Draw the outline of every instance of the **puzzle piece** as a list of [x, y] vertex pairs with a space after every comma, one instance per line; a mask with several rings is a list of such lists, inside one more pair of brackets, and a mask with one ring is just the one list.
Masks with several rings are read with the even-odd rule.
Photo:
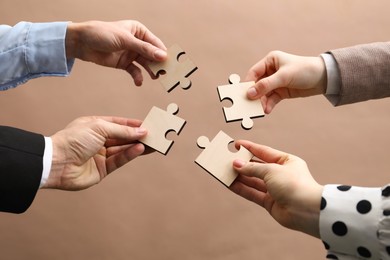
[[229, 78], [230, 85], [217, 86], [218, 94], [219, 92], [220, 101], [227, 99], [231, 100], [233, 104], [231, 107], [224, 107], [223, 109], [226, 121], [229, 122], [243, 119], [241, 124], [244, 129], [248, 130], [253, 127], [253, 122], [252, 118], [261, 117], [265, 115], [261, 102], [258, 100], [249, 100], [247, 97], [247, 90], [256, 83], [252, 82], [254, 81], [240, 83], [240, 76], [236, 74], [231, 74]]
[[[169, 92], [174, 88], [179, 85], [184, 89], [187, 89], [191, 87], [191, 82], [187, 77], [194, 72], [198, 67], [189, 59], [184, 60], [179, 62], [179, 57], [185, 53], [176, 43], [167, 50], [168, 57], [165, 61], [161, 62], [150, 62], [149, 67], [155, 76], [159, 77], [161, 83], [168, 92]], [[165, 76], [160, 74], [165, 71]]]
[[233, 168], [232, 164], [235, 159], [240, 159], [244, 161], [250, 161], [253, 156], [248, 150], [242, 147], [236, 153], [232, 153], [228, 148], [228, 144], [234, 141], [232, 138], [222, 131], [220, 131], [214, 138], [210, 143], [208, 138], [204, 136], [199, 137], [197, 141], [198, 146], [204, 149], [200, 155], [196, 158], [195, 162], [204, 169], [211, 174], [226, 186], [230, 186], [237, 176], [237, 174]]
[[167, 108], [167, 112], [157, 107], [153, 107], [148, 114], [141, 126], [143, 128], [148, 129], [148, 134], [143, 138], [139, 141], [165, 155], [167, 154], [169, 150], [173, 143], [174, 142], [165, 138], [167, 133], [172, 130], [179, 134], [186, 122], [185, 120], [175, 115], [178, 111], [178, 107], [175, 103], [171, 103]]

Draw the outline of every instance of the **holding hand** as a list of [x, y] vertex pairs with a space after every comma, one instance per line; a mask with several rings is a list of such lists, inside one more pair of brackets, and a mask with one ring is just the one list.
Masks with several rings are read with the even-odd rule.
[[122, 20], [124, 21], [109, 22], [93, 21], [78, 23], [69, 23], [66, 35], [66, 53], [68, 58], [78, 58], [85, 61], [89, 61], [104, 66], [126, 70], [133, 78], [136, 85], [141, 86], [143, 79], [140, 68], [134, 63], [138, 63], [148, 71], [152, 78], [154, 78], [147, 66], [147, 61], [162, 61], [166, 59], [167, 55], [165, 46], [160, 39], [139, 22], [130, 20]]
[[248, 97], [251, 99], [261, 99], [266, 114], [270, 113], [273, 109], [281, 100], [289, 98], [304, 97], [321, 94], [325, 94], [327, 81], [326, 76], [326, 70], [325, 65], [321, 57], [305, 57], [293, 55], [279, 51], [273, 51], [253, 66], [247, 74], [246, 81], [255, 81], [256, 85], [248, 90]]
[[319, 237], [319, 223], [320, 205], [323, 187], [316, 182], [311, 175], [305, 162], [301, 159], [295, 156], [261, 145], [246, 141], [236, 141], [236, 147], [243, 146], [263, 162], [244, 162], [237, 160], [234, 161], [233, 165], [239, 175], [235, 181], [231, 186], [231, 190], [241, 196], [265, 208], [276, 221], [287, 228], [298, 230], [313, 236]]
[[52, 188], [66, 190], [81, 190], [98, 183], [110, 173], [117, 169], [138, 156], [144, 153], [145, 149], [144, 145], [136, 141], [148, 134], [145, 130], [139, 128], [141, 121], [133, 119], [129, 119], [113, 117], [84, 117], [76, 119], [72, 122], [64, 129], [58, 132], [52, 136], [53, 150], [53, 157], [51, 171], [48, 179], [43, 188]]

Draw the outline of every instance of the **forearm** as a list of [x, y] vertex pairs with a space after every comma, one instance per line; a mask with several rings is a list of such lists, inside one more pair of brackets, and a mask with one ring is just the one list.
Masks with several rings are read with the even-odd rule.
[[0, 165], [0, 211], [19, 213], [24, 212], [29, 207], [33, 200], [38, 189], [42, 173], [42, 160], [45, 144], [43, 136], [33, 133], [10, 127], [0, 126], [0, 156], [1, 160]]
[[24, 83], [33, 78], [44, 76], [65, 76], [69, 74], [73, 63], [73, 59], [67, 59], [65, 52], [65, 34], [68, 22], [40, 23], [21, 22], [12, 27], [4, 25], [0, 27], [0, 90], [5, 90]]
[[305, 194], [309, 194], [311, 195], [306, 195], [301, 199], [296, 200], [300, 201], [299, 205], [293, 206], [294, 212], [292, 212], [293, 218], [295, 223], [293, 223], [295, 229], [302, 232], [317, 238], [320, 238], [319, 220], [320, 216], [321, 202], [322, 204], [321, 197], [323, 190], [323, 185], [318, 185], [310, 187], [306, 190]]
[[334, 105], [343, 105], [373, 99], [385, 98], [390, 96], [390, 42], [384, 42], [382, 43], [374, 43], [355, 46], [333, 50], [328, 53], [332, 55], [337, 67], [336, 69], [329, 68], [329, 64], [327, 64], [328, 81], [332, 73], [339, 73], [339, 89], [338, 93], [331, 93], [328, 97]]

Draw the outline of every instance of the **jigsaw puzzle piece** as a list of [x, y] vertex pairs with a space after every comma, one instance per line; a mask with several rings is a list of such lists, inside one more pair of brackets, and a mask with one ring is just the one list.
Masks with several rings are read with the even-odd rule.
[[173, 143], [173, 141], [166, 139], [166, 134], [171, 131], [175, 131], [177, 135], [180, 133], [186, 122], [185, 120], [175, 115], [178, 111], [178, 106], [174, 103], [170, 103], [166, 111], [154, 106], [150, 111], [145, 119], [142, 124], [141, 127], [148, 130], [148, 134], [144, 138], [140, 139], [140, 142], [152, 148], [165, 155], [167, 154]]
[[[179, 86], [184, 89], [187, 89], [191, 87], [191, 82], [188, 77], [198, 68], [188, 57], [184, 60], [179, 61], [179, 57], [185, 53], [179, 45], [175, 44], [168, 49], [167, 53], [168, 57], [165, 61], [161, 62], [150, 62], [149, 67], [155, 76], [158, 77], [161, 83], [168, 92], [169, 92], [176, 87]], [[161, 75], [164, 71], [165, 75]]]
[[241, 124], [244, 129], [248, 130], [253, 127], [253, 122], [252, 118], [261, 117], [265, 115], [261, 102], [258, 100], [251, 100], [247, 98], [247, 90], [256, 83], [252, 82], [240, 82], [240, 76], [236, 74], [231, 74], [229, 78], [230, 85], [217, 86], [217, 88], [219, 95], [221, 101], [225, 99], [229, 99], [234, 104], [230, 107], [224, 107], [223, 110], [225, 118], [227, 122], [242, 120]]
[[231, 152], [228, 148], [229, 144], [234, 141], [232, 138], [222, 131], [220, 131], [214, 138], [210, 143], [208, 138], [204, 136], [200, 136], [197, 141], [197, 146], [204, 149], [200, 155], [196, 158], [195, 162], [204, 169], [225, 185], [230, 186], [237, 176], [237, 174], [233, 168], [232, 164], [235, 159], [240, 159], [244, 161], [250, 161], [253, 156], [248, 150], [242, 147], [235, 153]]

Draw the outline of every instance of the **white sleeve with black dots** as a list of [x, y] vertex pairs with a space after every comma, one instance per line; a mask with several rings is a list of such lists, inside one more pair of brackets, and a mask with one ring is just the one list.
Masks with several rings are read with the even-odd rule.
[[323, 192], [321, 204], [320, 223], [320, 234], [325, 247], [328, 251], [326, 259], [390, 259], [390, 186], [386, 186], [382, 188], [369, 188], [341, 185], [326, 185]]

